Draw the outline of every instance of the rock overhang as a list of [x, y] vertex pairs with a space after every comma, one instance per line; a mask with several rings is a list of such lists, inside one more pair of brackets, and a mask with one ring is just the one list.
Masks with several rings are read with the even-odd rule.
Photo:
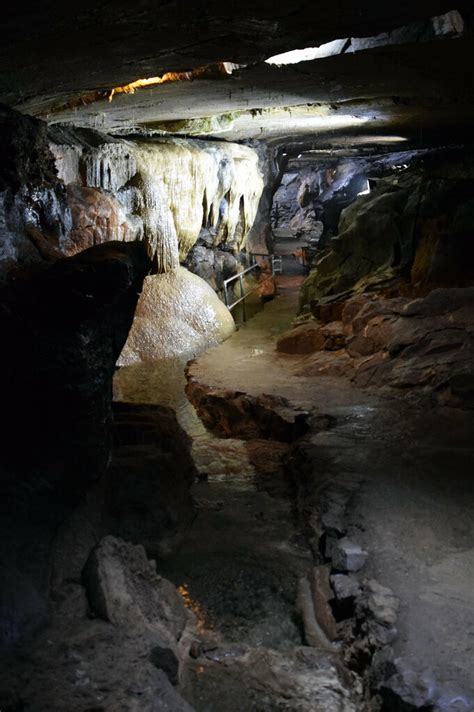
[[[458, 142], [469, 141], [474, 109], [474, 86], [469, 68], [472, 43], [472, 11], [465, 0], [453, 5], [439, 0], [426, 1], [383, 8], [370, 2], [362, 13], [347, 1], [334, 8], [316, 8], [303, 1], [290, 13], [277, 16], [268, 2], [224, 8], [214, 3], [204, 9], [168, 1], [157, 13], [144, 1], [133, 11], [120, 1], [113, 16], [110, 8], [91, 8], [87, 2], [80, 9], [74, 25], [63, 8], [53, 16], [35, 14], [36, 27], [28, 32], [30, 50], [35, 49], [36, 72], [26, 72], [31, 60], [26, 55], [25, 38], [18, 36], [18, 17], [11, 15], [8, 46], [13, 69], [8, 75], [0, 70], [0, 97], [22, 111], [45, 118], [50, 123], [72, 124], [124, 135], [133, 131], [154, 135], [174, 134], [235, 141], [262, 140], [274, 145], [293, 143], [332, 149], [394, 148], [394, 144], [408, 142], [409, 146], [445, 145], [455, 135]], [[346, 36], [350, 42], [331, 50], [339, 53], [294, 65], [275, 66], [262, 61], [277, 52], [333, 41]], [[146, 79], [143, 88], [128, 91], [127, 86], [141, 77], [158, 78], [169, 75], [172, 79], [158, 85]], [[226, 71], [215, 71], [228, 61], [240, 63]], [[62, 54], [53, 77], [51, 62]], [[433, 31], [433, 16], [445, 18]], [[40, 38], [48, 38], [54, 44], [39, 45]]]

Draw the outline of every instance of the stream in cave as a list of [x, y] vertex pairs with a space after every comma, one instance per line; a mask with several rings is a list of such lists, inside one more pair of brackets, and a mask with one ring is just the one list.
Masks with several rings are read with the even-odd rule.
[[[323, 380], [301, 374], [299, 357], [275, 356], [275, 338], [288, 328], [297, 308], [298, 278], [286, 277], [280, 280], [280, 295], [222, 345], [202, 354], [192, 375], [207, 377], [218, 387], [284, 396], [298, 407], [315, 407], [330, 419], [313, 429], [306, 441], [316, 484], [353, 489], [347, 522], [348, 532], [370, 552], [364, 575], [396, 591], [401, 607], [395, 650], [404, 683], [413, 689], [420, 685], [446, 702], [439, 709], [453, 711], [470, 709], [451, 702], [460, 696], [460, 684], [469, 699], [469, 653], [472, 630], [465, 623], [472, 600], [471, 553], [468, 547], [472, 525], [470, 513], [472, 458], [468, 453], [473, 421], [468, 413], [449, 411], [429, 413], [395, 399], [383, 399], [326, 376]], [[288, 710], [298, 709], [299, 701], [317, 699], [324, 709], [358, 710], [339, 690], [331, 703], [314, 697], [315, 669], [328, 670], [331, 658], [321, 652], [305, 643], [305, 629], [297, 612], [298, 581], [310, 571], [315, 561], [297, 524], [295, 495], [280, 465], [284, 453], [271, 453], [283, 444], [267, 441], [263, 457], [268, 460], [265, 471], [255, 466], [255, 454], [248, 442], [231, 438], [221, 439], [206, 431], [185, 393], [185, 358], [141, 363], [117, 370], [113, 394], [117, 401], [166, 404], [174, 409], [180, 424], [192, 439], [192, 455], [200, 475], [191, 489], [197, 514], [178, 551], [158, 565], [160, 573], [175, 583], [189, 608], [196, 614], [201, 643], [195, 660], [191, 655], [183, 667], [182, 691], [198, 711], [276, 710], [275, 699], [288, 699]], [[322, 688], [336, 694], [337, 676]], [[442, 650], [434, 644], [434, 636], [445, 641]], [[351, 682], [351, 696], [359, 694]]]
[[233, 439], [219, 439], [206, 431], [184, 391], [186, 381], [184, 373], [185, 361], [177, 358], [164, 361], [144, 363], [120, 369], [115, 376], [115, 399], [120, 401], [166, 405], [174, 409], [180, 424], [193, 441], [192, 454], [200, 476], [190, 491], [195, 501], [197, 515], [180, 549], [171, 558], [160, 563], [160, 572], [176, 584], [197, 616], [201, 627], [229, 641], [276, 647], [301, 643], [301, 631], [293, 616], [297, 581], [309, 565], [311, 555], [297, 533], [288, 485], [280, 471], [271, 476], [259, 474], [252, 464], [244, 441]]
[[[179, 549], [157, 565], [159, 572], [176, 585], [186, 604], [195, 615], [202, 650], [214, 651], [226, 646], [240, 644], [255, 650], [267, 649], [286, 651], [304, 644], [302, 627], [295, 614], [298, 581], [311, 565], [311, 554], [296, 524], [292, 497], [282, 471], [259, 476], [249, 459], [245, 442], [233, 439], [221, 440], [206, 431], [185, 394], [184, 362], [178, 358], [165, 361], [145, 363], [120, 369], [115, 377], [115, 398], [129, 402], [152, 403], [171, 406], [177, 414], [178, 420], [193, 441], [192, 454], [200, 475], [191, 489], [197, 514]], [[237, 673], [229, 687], [229, 677], [213, 666], [204, 667], [190, 658], [184, 674], [184, 689], [197, 710], [241, 710], [247, 693], [254, 699], [256, 690], [244, 690], [245, 684], [239, 682]]]

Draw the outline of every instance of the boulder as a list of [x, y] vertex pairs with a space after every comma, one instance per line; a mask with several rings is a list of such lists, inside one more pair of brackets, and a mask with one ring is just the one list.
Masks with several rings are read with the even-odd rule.
[[181, 357], [190, 358], [200, 352], [223, 341], [233, 333], [235, 328], [234, 320], [227, 308], [219, 299], [211, 287], [202, 279], [181, 266], [176, 269], [163, 274], [147, 277], [137, 307], [133, 324], [126, 343], [118, 362], [120, 366], [129, 365], [141, 361], [148, 361], [173, 357]]
[[333, 322], [322, 325], [317, 322], [308, 322], [298, 326], [283, 334], [278, 338], [276, 345], [276, 350], [283, 353], [302, 354], [313, 353], [320, 350], [334, 351], [344, 347], [346, 340], [346, 336], [341, 322]]
[[368, 552], [362, 549], [360, 545], [348, 538], [345, 537], [334, 542], [331, 553], [333, 568], [338, 571], [349, 572], [356, 572], [363, 568], [368, 558]]
[[280, 336], [277, 341], [276, 346], [277, 351], [285, 353], [300, 354], [312, 353], [323, 348], [326, 338], [322, 331], [320, 323], [314, 322], [309, 322], [294, 328]]
[[[105, 537], [91, 553], [83, 577], [86, 589], [78, 584], [64, 586], [62, 600], [54, 600], [52, 624], [15, 653], [4, 659], [0, 674], [0, 702], [5, 709], [32, 709], [44, 712], [55, 710], [125, 710], [138, 709], [144, 712], [192, 712], [192, 708], [174, 688], [180, 676], [180, 662], [186, 657], [193, 628], [193, 616], [185, 607], [182, 599], [174, 585], [157, 574], [155, 564], [146, 558], [143, 547], [133, 546], [115, 537]], [[86, 592], [89, 610], [84, 610], [82, 600]]]
[[155, 564], [147, 559], [143, 546], [135, 546], [115, 537], [106, 536], [90, 555], [83, 574], [89, 605], [94, 614], [115, 625], [128, 629], [134, 634], [154, 632], [174, 650], [191, 616], [185, 607], [182, 599], [171, 582], [157, 574]]

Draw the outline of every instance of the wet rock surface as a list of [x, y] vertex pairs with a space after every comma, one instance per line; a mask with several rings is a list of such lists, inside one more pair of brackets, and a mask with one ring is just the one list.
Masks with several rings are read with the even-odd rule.
[[[467, 287], [437, 289], [418, 299], [406, 297], [385, 298], [371, 294], [361, 295], [336, 302], [332, 308], [342, 312], [342, 321], [309, 321], [291, 330], [278, 339], [277, 350], [293, 353], [314, 353], [307, 357], [299, 372], [302, 377], [309, 374], [346, 376], [360, 386], [383, 390], [402, 395], [410, 390], [410, 397], [430, 397], [441, 404], [472, 408], [473, 368], [473, 337], [474, 313], [473, 288]], [[336, 358], [329, 359], [326, 352], [332, 349], [335, 342]], [[315, 312], [324, 318], [329, 318], [320, 306]]]
[[208, 710], [215, 712], [222, 709], [222, 696], [225, 689], [225, 709], [234, 712], [258, 709], [267, 712], [274, 710], [292, 710], [318, 712], [337, 710], [341, 712], [355, 712], [360, 709], [357, 703], [357, 693], [349, 693], [347, 685], [350, 680], [345, 679], [336, 662], [332, 661], [320, 651], [309, 647], [299, 647], [281, 651], [249, 649], [245, 646], [229, 646], [222, 648], [217, 648], [198, 658], [188, 671], [192, 700], [197, 710]]
[[233, 318], [225, 306], [206, 282], [182, 267], [176, 269], [161, 275], [152, 275], [145, 280], [144, 287], [138, 303], [132, 327], [119, 360], [119, 365], [129, 365], [137, 362], [175, 357], [191, 357], [197, 353], [228, 338], [233, 332], [235, 327]]
[[46, 265], [61, 256], [61, 247], [71, 226], [67, 213], [67, 199], [65, 187], [57, 178], [53, 156], [49, 148], [46, 124], [29, 116], [25, 116], [5, 106], [0, 104], [0, 145], [4, 159], [0, 173], [0, 283], [7, 282], [27, 269], [37, 265]]
[[306, 422], [309, 414], [305, 412], [295, 412], [285, 399], [263, 394], [255, 398], [245, 393], [211, 389], [196, 382], [191, 376], [185, 389], [188, 396], [206, 427], [220, 437], [235, 437], [243, 439], [256, 439], [261, 438], [287, 442], [294, 440], [304, 433], [307, 428]]
[[[272, 352], [280, 330], [274, 327], [270, 314], [282, 308], [276, 299], [249, 327], [214, 352], [205, 353], [190, 368], [191, 376], [209, 387], [244, 386], [254, 397], [272, 382], [273, 393], [286, 394], [295, 408], [309, 402], [323, 403], [327, 426], [311, 430], [293, 449], [288, 471], [295, 484], [295, 508], [315, 565], [329, 568], [330, 593], [320, 581], [317, 589], [326, 593], [315, 597], [311, 609], [311, 573], [305, 570], [305, 612], [299, 612], [306, 639], [325, 645], [321, 630], [329, 642], [328, 604], [336, 624], [336, 643], [345, 666], [362, 678], [366, 698], [356, 703], [358, 709], [399, 709], [468, 710], [472, 706], [473, 682], [468, 659], [472, 632], [470, 559], [473, 541], [469, 502], [465, 499], [473, 461], [469, 434], [473, 421], [469, 411], [420, 407], [415, 401], [385, 400], [355, 388], [343, 371], [337, 380], [332, 369], [323, 379], [307, 368], [308, 355]], [[438, 321], [442, 313], [452, 315], [467, 301], [461, 290], [446, 290], [445, 296], [434, 291], [428, 301], [399, 298], [384, 301], [360, 296], [328, 310], [323, 319], [328, 324], [336, 317], [345, 329], [356, 324], [361, 331], [375, 319], [417, 319], [418, 325], [435, 308]], [[333, 553], [350, 541], [358, 554], [363, 553], [355, 574], [333, 560]], [[221, 362], [233, 353], [234, 370], [226, 375]], [[381, 343], [388, 331], [373, 327], [374, 343]], [[254, 362], [255, 378], [249, 379], [244, 354]], [[270, 338], [257, 334], [257, 321], [269, 328]], [[413, 317], [401, 317], [408, 304], [413, 304]], [[457, 559], [465, 561], [462, 573], [457, 567]]]

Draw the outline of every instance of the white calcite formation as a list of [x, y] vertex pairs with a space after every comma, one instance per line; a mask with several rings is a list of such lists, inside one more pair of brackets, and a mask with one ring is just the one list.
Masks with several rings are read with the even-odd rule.
[[243, 248], [246, 237], [254, 221], [263, 186], [257, 154], [253, 149], [236, 144], [176, 139], [147, 141], [125, 141], [115, 142], [105, 141], [95, 148], [89, 145], [52, 145], [59, 176], [65, 183], [78, 183], [112, 192], [124, 208], [137, 235], [145, 240], [158, 272], [166, 272], [176, 268], [196, 242], [202, 227], [215, 228], [217, 243], [225, 242], [238, 250]]
[[[174, 139], [135, 142], [127, 140], [113, 141], [104, 137], [100, 144], [52, 145], [59, 177], [70, 186], [76, 184], [99, 190], [117, 201], [117, 207], [126, 214], [128, 239], [144, 239], [157, 274], [146, 279], [138, 305], [134, 323], [119, 363], [125, 365], [140, 361], [182, 356], [191, 356], [227, 338], [235, 328], [232, 316], [207, 283], [179, 265], [197, 240], [202, 228], [212, 229], [216, 245], [224, 242], [235, 250], [240, 250], [254, 221], [263, 186], [257, 153], [253, 149], [235, 144]], [[107, 239], [124, 239], [121, 232], [115, 236]]]
[[119, 366], [130, 365], [137, 362], [177, 357], [189, 358], [210, 346], [216, 345], [230, 336], [235, 328], [234, 321], [230, 313], [209, 285], [204, 280], [181, 267], [163, 274], [150, 276], [145, 279], [142, 293], [138, 303], [134, 321], [126, 343], [118, 362]]

